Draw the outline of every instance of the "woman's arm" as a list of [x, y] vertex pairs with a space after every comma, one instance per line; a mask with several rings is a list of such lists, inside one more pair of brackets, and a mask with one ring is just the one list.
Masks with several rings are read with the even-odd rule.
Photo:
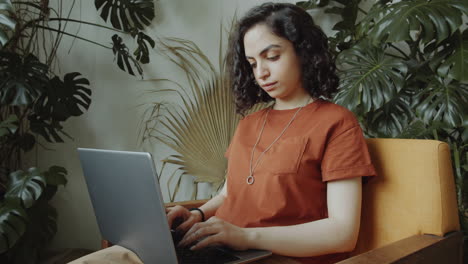
[[327, 254], [331, 253], [352, 251], [356, 245], [360, 224], [362, 188], [361, 177], [327, 182], [327, 200], [329, 217], [325, 219], [303, 224], [291, 226], [262, 228], [251, 228], [247, 230], [249, 248], [267, 249], [276, 254], [301, 257]]
[[[207, 220], [215, 214], [217, 209], [219, 208], [224, 201], [227, 196], [227, 178], [222, 189], [220, 193], [201, 206], [200, 208], [204, 213], [206, 221]], [[192, 212], [196, 212], [198, 214], [200, 213], [196, 211], [192, 211]]]
[[[166, 209], [167, 218], [169, 226], [173, 228], [173, 223], [177, 222], [176, 219], [182, 220], [182, 223], [178, 225], [177, 229], [183, 232], [185, 232], [191, 228], [195, 223], [201, 222], [202, 216], [197, 210], [191, 211], [179, 205]], [[226, 180], [222, 190], [219, 194], [211, 199], [202, 206], [200, 208], [203, 212], [205, 216], [205, 219], [208, 219], [215, 214], [216, 211], [223, 202], [227, 194], [227, 180]]]
[[269, 250], [276, 254], [290, 256], [303, 257], [350, 251], [354, 249], [359, 232], [361, 208], [361, 177], [327, 182], [327, 190], [328, 218], [312, 222], [291, 226], [256, 228], [240, 228], [216, 218], [212, 218], [206, 223], [200, 223], [192, 226], [181, 244], [186, 245], [205, 236], [193, 249], [198, 249], [211, 244], [223, 244], [236, 249], [252, 248]]

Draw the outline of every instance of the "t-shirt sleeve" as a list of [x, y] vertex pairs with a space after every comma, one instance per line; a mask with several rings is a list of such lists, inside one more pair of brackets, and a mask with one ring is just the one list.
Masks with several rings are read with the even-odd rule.
[[328, 181], [365, 176], [375, 176], [375, 172], [362, 131], [359, 125], [356, 125], [331, 138], [325, 148], [321, 166], [322, 174], [322, 181]]

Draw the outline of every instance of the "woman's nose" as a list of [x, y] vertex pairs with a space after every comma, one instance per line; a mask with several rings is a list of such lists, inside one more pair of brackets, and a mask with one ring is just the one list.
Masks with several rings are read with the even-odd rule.
[[263, 64], [258, 64], [256, 70], [257, 71], [256, 74], [258, 79], [264, 79], [269, 76], [269, 69]]

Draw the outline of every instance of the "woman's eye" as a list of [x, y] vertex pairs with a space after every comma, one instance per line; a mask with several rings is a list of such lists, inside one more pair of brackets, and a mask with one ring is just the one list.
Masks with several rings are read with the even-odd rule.
[[271, 61], [275, 61], [275, 60], [279, 59], [280, 56], [279, 55], [273, 56], [266, 58]]
[[253, 63], [249, 65], [253, 68], [255, 68], [257, 64], [255, 63]]

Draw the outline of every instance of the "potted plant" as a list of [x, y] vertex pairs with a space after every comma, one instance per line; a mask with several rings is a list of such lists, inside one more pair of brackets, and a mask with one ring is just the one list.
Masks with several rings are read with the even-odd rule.
[[[112, 23], [111, 27], [71, 18], [68, 13], [61, 13], [46, 0], [16, 1], [0, 0], [0, 263], [36, 263], [40, 254], [57, 230], [57, 212], [49, 203], [60, 185], [65, 185], [67, 172], [65, 168], [58, 166], [47, 168], [24, 168], [22, 161], [25, 153], [34, 149], [38, 144], [39, 137], [51, 143], [59, 143], [71, 137], [63, 128], [63, 123], [70, 118], [82, 115], [91, 104], [91, 89], [89, 81], [78, 72], [66, 73], [63, 77], [58, 75], [52, 65], [63, 36], [68, 36], [95, 44], [113, 52], [118, 68], [133, 75], [143, 75], [141, 64], [149, 63], [149, 50], [154, 47], [154, 40], [144, 33], [144, 29], [149, 25], [154, 17], [154, 5], [152, 0], [131, 1], [127, 0], [94, 0], [97, 11], [104, 20]], [[106, 29], [115, 33], [112, 37], [112, 46], [107, 46], [89, 39], [67, 31], [67, 23], [79, 23]], [[120, 35], [131, 35], [136, 42], [136, 47], [132, 55]], [[68, 2], [73, 9], [75, 0]]]
[[463, 15], [468, 15], [468, 2], [455, 0], [411, 0], [403, 1], [381, 0], [365, 9], [361, 6], [361, 0], [309, 0], [295, 3], [307, 10], [322, 8], [327, 13], [339, 15], [342, 19], [332, 27], [335, 32], [329, 39], [329, 45], [336, 56], [341, 80], [340, 89], [334, 100], [351, 110], [356, 114], [366, 135], [372, 137], [417, 138], [435, 139], [447, 142], [451, 147], [460, 219], [466, 242], [468, 227], [468, 206], [466, 181], [468, 177], [468, 73], [468, 30]]

